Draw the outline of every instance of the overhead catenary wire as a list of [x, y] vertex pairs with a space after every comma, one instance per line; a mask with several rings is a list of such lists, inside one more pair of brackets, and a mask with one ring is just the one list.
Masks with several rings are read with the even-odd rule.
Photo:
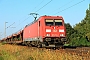
[[25, 21], [28, 19], [29, 19], [30, 16], [28, 17], [18, 24], [16, 27], [19, 25], [20, 25]]
[[66, 6], [74, 1], [75, 0], [72, 0], [70, 1], [58, 8], [52, 11], [51, 13], [56, 11], [57, 10], [58, 10], [64, 7], [65, 6]]
[[[16, 26], [14, 27], [16, 28], [20, 25], [25, 21], [28, 19], [29, 19], [30, 16], [28, 17], [21, 22]], [[44, 0], [42, 0], [33, 10], [37, 8]], [[49, 3], [49, 2], [48, 1], [48, 3]], [[46, 6], [46, 5], [45, 4], [45, 6]], [[43, 5], [43, 7], [44, 7], [44, 6]], [[40, 16], [40, 15], [39, 14], [39, 16]], [[19, 21], [20, 21], [20, 20], [19, 19]], [[8, 28], [8, 27], [7, 26], [7, 28]]]
[[[25, 21], [28, 19], [29, 19], [30, 15], [29, 17], [25, 18], [21, 23], [19, 19], [19, 24], [16, 24], [18, 25], [14, 27], [16, 28], [20, 25]], [[37, 8], [44, 0], [42, 0], [33, 10]], [[6, 29], [12, 26], [15, 22], [14, 23], [7, 27]], [[48, 2], [45, 6], [50, 3]], [[50, 0], [50, 2], [51, 2], [51, 1]], [[44, 6], [43, 5], [43, 7], [44, 7]], [[40, 9], [39, 8], [39, 10], [40, 10]], [[2, 35], [3, 35], [3, 34], [2, 33]]]
[[12, 26], [15, 22], [14, 23], [7, 27], [6, 28], [6, 29]]
[[32, 9], [32, 12], [34, 10], [44, 2], [44, 0], [42, 0], [39, 4]]
[[[36, 11], [36, 12], [40, 10], [52, 1], [52, 0], [49, 1], [49, 2], [42, 7]], [[30, 16], [28, 17], [22, 21], [22, 22], [17, 25], [18, 26], [19, 25], [28, 19]], [[42, 0], [33, 10], [37, 8], [44, 0]], [[38, 15], [40, 16], [39, 13]]]
[[[30, 16], [28, 17], [21, 22], [15, 26], [15, 29], [21, 25], [22, 23], [28, 19], [29, 19]], [[20, 29], [16, 31], [19, 31], [23, 29], [23, 28]], [[12, 35], [13, 33], [9, 34]], [[15, 33], [17, 32], [13, 32]]]
[[[36, 11], [37, 13], [39, 11], [46, 6], [51, 2], [54, 0], [51, 0], [48, 2]], [[29, 18], [29, 17], [25, 19], [20, 23], [15, 27], [17, 27], [22, 23]], [[33, 10], [37, 8], [37, 7], [40, 5], [36, 6]], [[41, 4], [44, 0], [43, 0], [39, 3]]]
[[[51, 0], [39, 9], [36, 11], [36, 12], [40, 10], [50, 3], [52, 0]], [[73, 1], [74, 0], [71, 0], [71, 1], [64, 5], [59, 8], [59, 9], [64, 6]], [[67, 7], [69, 8], [73, 6], [78, 4], [78, 3], [73, 5], [69, 7]], [[24, 21], [28, 19], [27, 17], [25, 20], [24, 18]], [[44, 1], [45, 0], [42, 0], [41, 3]], [[66, 7], [66, 9], [64, 9], [64, 10], [68, 9]], [[34, 7], [37, 8], [37, 7], [38, 6]], [[79, 2], [80, 3], [83, 1]], [[82, 0], [84, 1], [86, 0]], [[23, 21], [22, 20], [22, 22], [23, 22]], [[19, 25], [20, 25], [20, 24], [19, 23]], [[62, 11], [63, 11], [63, 10], [62, 10]]]
[[51, 2], [54, 0], [51, 0], [48, 2], [36, 11], [34, 12], [38, 12], [39, 11], [46, 6]]
[[[32, 11], [38, 7], [44, 0], [42, 0]], [[23, 22], [27, 20], [30, 16], [25, 19], [20, 23], [19, 24], [19, 25]]]
[[[30, 17], [30, 16], [26, 18], [21, 22], [16, 26], [20, 25]], [[44, 0], [42, 0], [32, 11], [38, 7]]]
[[[49, 2], [44, 5], [39, 9], [35, 12], [37, 12], [43, 8], [51, 2], [52, 0], [49, 1]], [[16, 26], [16, 27], [28, 19], [30, 16], [25, 19], [20, 23]], [[33, 10], [37, 8], [44, 0], [43, 0], [39, 3], [40, 4], [36, 6]], [[40, 16], [40, 15], [39, 14], [39, 16]]]
[[83, 0], [73, 5], [62, 10], [54, 14], [55, 15], [66, 10], [79, 4], [85, 1], [86, 0]]

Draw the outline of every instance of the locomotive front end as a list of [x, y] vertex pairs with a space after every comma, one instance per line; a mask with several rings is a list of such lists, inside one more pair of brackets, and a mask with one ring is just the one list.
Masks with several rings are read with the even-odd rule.
[[66, 39], [66, 30], [64, 25], [64, 21], [62, 17], [60, 17], [56, 16], [58, 17], [53, 18], [55, 17], [51, 18], [53, 17], [45, 19], [45, 36], [44, 41], [46, 45], [46, 46], [50, 46], [54, 47], [59, 46], [63, 46], [67, 40]]

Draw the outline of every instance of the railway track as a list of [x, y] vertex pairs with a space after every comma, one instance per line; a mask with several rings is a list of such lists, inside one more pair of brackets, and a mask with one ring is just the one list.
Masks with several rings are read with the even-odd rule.
[[62, 48], [55, 49], [49, 48], [40, 48], [32, 47], [28, 47], [34, 49], [45, 50], [45, 49], [49, 51], [53, 51], [57, 53], [59, 52], [60, 53], [65, 53], [78, 56], [82, 57], [82, 60], [89, 60], [90, 58], [90, 47], [83, 47], [71, 48], [60, 49]]
[[[90, 47], [79, 47], [75, 48], [71, 49], [73, 48], [60, 49], [62, 48], [54, 50], [52, 49], [47, 49], [47, 50], [56, 52], [57, 53], [62, 53], [71, 54], [73, 57], [73, 55], [78, 57], [76, 57], [78, 60], [79, 55], [82, 59], [83, 60], [90, 60]], [[42, 47], [41, 50], [44, 50], [46, 48], [43, 49]]]
[[[74, 49], [70, 48], [72, 49], [69, 48], [56, 50], [57, 53], [57, 51], [62, 53], [62, 52], [73, 55], [80, 56], [82, 57], [82, 60], [90, 60], [90, 47], [78, 47]], [[76, 58], [77, 58], [77, 57], [76, 56]]]

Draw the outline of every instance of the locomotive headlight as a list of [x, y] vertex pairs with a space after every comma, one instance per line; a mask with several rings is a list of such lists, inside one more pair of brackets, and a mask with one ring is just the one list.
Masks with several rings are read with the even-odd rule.
[[51, 29], [46, 29], [46, 32], [51, 32]]
[[64, 36], [64, 34], [60, 34], [60, 36]]
[[64, 29], [59, 29], [59, 32], [64, 32]]
[[50, 34], [46, 34], [46, 36], [50, 36]]

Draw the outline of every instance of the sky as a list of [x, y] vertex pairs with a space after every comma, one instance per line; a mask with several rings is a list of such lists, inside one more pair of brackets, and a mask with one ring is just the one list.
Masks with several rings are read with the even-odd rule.
[[37, 13], [39, 14], [38, 17], [45, 15], [52, 16], [62, 16], [64, 19], [65, 23], [69, 23], [73, 26], [78, 23], [82, 20], [84, 19], [86, 12], [87, 9], [89, 8], [90, 0], [0, 0], [0, 39], [3, 38], [4, 38], [5, 28], [5, 22], [7, 22], [6, 25], [6, 36], [12, 35], [13, 34], [24, 28], [25, 26], [26, 25], [32, 22], [34, 19], [32, 15], [29, 14], [31, 13]]

